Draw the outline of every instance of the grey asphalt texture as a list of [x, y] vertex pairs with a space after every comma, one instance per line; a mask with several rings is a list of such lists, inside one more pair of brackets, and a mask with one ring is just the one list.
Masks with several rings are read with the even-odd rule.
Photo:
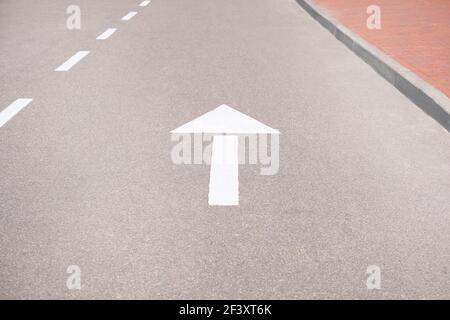
[[[33, 102], [0, 129], [0, 299], [56, 298], [61, 299], [134, 298], [165, 299], [326, 299], [330, 298], [361, 299], [450, 298], [450, 135], [324, 29], [293, 0], [155, 0], [146, 8], [137, 7], [140, 1], [77, 0], [82, 12], [82, 30], [66, 30], [66, 9], [73, 1], [15, 1], [0, 1], [0, 110], [19, 98], [34, 98]], [[208, 207], [209, 166], [199, 165], [173, 165], [169, 131], [224, 103], [280, 131], [280, 172], [275, 176], [260, 176], [258, 166], [240, 166], [240, 207]], [[91, 50], [90, 54], [67, 73], [52, 71], [79, 50]], [[378, 265], [382, 273], [381, 290], [366, 289], [367, 266]], [[68, 265], [81, 267], [82, 290], [67, 290]], [[119, 29], [110, 39], [96, 42], [95, 38], [111, 26]], [[130, 11], [140, 12], [128, 22], [119, 20]]]

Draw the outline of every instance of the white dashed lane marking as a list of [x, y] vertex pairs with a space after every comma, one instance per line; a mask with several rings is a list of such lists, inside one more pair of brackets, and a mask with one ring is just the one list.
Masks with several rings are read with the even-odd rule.
[[[34, 100], [32, 99], [22, 98], [17, 100], [10, 104], [7, 108], [0, 112], [0, 128], [5, 124], [24, 108]], [[56, 67], [55, 71], [68, 71], [75, 65], [88, 55], [91, 51], [79, 51], [57, 68]], [[117, 31], [117, 28], [109, 28], [95, 39], [99, 40], [106, 40]], [[127, 21], [132, 19], [138, 12], [132, 11], [125, 15], [122, 19], [123, 21]], [[144, 7], [148, 6], [151, 2], [151, 0], [142, 1], [139, 5], [140, 7]]]
[[11, 119], [19, 112], [24, 108], [30, 103], [31, 103], [33, 99], [17, 99], [4, 110], [0, 113], [0, 127], [1, 127]]
[[71, 69], [72, 67], [89, 54], [89, 51], [79, 51], [73, 56], [56, 69], [54, 70], [57, 71], [67, 71]]
[[123, 21], [127, 21], [133, 18], [137, 13], [138, 12], [131, 11], [133, 12], [130, 12], [122, 18]]
[[149, 5], [151, 2], [150, 0], [146, 0], [146, 1], [141, 2], [139, 6], [141, 7], [145, 7]]
[[110, 28], [108, 29], [103, 33], [96, 38], [98, 40], [104, 40], [108, 39], [111, 35], [115, 33], [118, 30], [115, 28]]

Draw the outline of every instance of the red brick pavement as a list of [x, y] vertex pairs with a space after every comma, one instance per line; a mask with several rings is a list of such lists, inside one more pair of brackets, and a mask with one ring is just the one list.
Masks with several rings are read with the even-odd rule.
[[[450, 0], [313, 0], [325, 12], [332, 16], [347, 27], [406, 67], [413, 71], [424, 80], [440, 90], [450, 97]], [[366, 10], [369, 5], [378, 5], [381, 9], [381, 30], [371, 30], [367, 28], [366, 22], [369, 15]]]

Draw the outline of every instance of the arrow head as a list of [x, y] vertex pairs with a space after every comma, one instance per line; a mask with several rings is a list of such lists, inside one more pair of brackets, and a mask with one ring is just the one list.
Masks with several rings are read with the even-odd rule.
[[279, 131], [268, 126], [234, 109], [224, 104], [209, 112], [179, 127], [170, 133], [189, 133], [236, 134], [279, 134]]

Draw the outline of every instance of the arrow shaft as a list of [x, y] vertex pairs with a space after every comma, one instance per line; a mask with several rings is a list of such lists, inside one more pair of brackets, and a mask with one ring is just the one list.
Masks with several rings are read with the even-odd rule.
[[239, 186], [238, 173], [239, 169], [238, 152], [238, 137], [229, 135], [216, 135], [213, 139], [211, 165], [209, 189], [209, 205], [214, 206], [228, 206], [239, 205]]

